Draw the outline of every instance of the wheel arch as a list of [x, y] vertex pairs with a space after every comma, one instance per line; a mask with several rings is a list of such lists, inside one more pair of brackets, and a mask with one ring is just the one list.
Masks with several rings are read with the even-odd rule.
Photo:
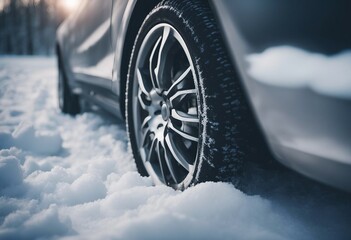
[[[121, 58], [120, 63], [117, 63], [116, 70], [117, 76], [115, 77], [117, 81], [117, 87], [114, 89], [119, 96], [120, 102], [121, 103], [124, 103], [126, 99], [126, 86], [130, 57], [132, 52], [135, 39], [142, 24], [146, 17], [151, 11], [158, 4], [162, 2], [162, 0], [150, 0], [146, 1], [140, 0], [131, 1], [132, 8], [131, 13], [127, 13], [129, 17], [128, 24], [123, 44], [121, 48], [122, 54]], [[123, 117], [125, 118], [125, 104], [120, 104], [120, 110]], [[216, 14], [213, 10], [212, 3], [213, 0], [207, 0], [210, 5], [213, 13]], [[117, 46], [117, 51], [119, 50]]]
[[134, 2], [134, 5], [131, 11], [122, 49], [122, 54], [119, 66], [117, 66], [117, 75], [119, 72], [119, 77], [117, 77], [118, 86], [117, 89], [117, 94], [119, 95], [120, 103], [120, 108], [121, 114], [125, 119], [125, 104], [123, 104], [126, 99], [126, 86], [129, 63], [135, 40], [139, 30], [144, 20], [151, 10], [158, 4], [163, 0], [157, 0], [145, 1], [139, 0]]

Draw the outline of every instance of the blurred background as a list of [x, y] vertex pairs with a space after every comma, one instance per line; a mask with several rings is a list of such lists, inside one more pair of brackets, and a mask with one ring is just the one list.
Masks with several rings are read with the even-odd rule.
[[55, 36], [56, 30], [62, 21], [70, 15], [70, 13], [78, 7], [80, 0], [0, 0], [0, 54], [13, 55], [50, 55], [54, 54]]

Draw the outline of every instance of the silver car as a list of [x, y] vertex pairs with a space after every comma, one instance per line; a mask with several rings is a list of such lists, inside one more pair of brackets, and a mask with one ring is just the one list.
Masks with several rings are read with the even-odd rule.
[[129, 140], [138, 170], [143, 175], [150, 175], [156, 184], [165, 184], [177, 189], [184, 189], [195, 183], [209, 180], [231, 181], [240, 185], [247, 174], [247, 164], [270, 165], [272, 157], [292, 169], [312, 178], [345, 190], [351, 191], [351, 27], [350, 1], [311, 1], [252, 0], [248, 1], [230, 0], [147, 0], [85, 0], [77, 11], [60, 26], [57, 35], [57, 51], [59, 66], [59, 97], [60, 107], [63, 112], [74, 115], [80, 112], [83, 99], [95, 105], [100, 106], [126, 121]]

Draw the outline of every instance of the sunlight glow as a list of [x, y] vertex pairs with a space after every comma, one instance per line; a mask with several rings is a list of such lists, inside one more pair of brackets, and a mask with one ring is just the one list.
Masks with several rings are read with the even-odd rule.
[[82, 0], [61, 0], [61, 3], [64, 8], [69, 11], [74, 11], [79, 5], [81, 1]]

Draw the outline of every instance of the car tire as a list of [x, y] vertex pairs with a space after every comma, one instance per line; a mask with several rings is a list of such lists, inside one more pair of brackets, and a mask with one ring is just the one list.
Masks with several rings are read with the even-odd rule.
[[[199, 182], [208, 181], [229, 181], [238, 186], [241, 181], [243, 173], [243, 163], [253, 156], [253, 149], [250, 139], [255, 134], [252, 129], [254, 121], [237, 75], [230, 61], [222, 38], [211, 9], [205, 1], [169, 0], [161, 3], [150, 12], [143, 23], [136, 38], [130, 62], [127, 83], [126, 111], [127, 127], [129, 139], [138, 170], [143, 175], [150, 175], [156, 184], [165, 184], [181, 190]], [[169, 94], [172, 88], [173, 95]]]
[[66, 74], [61, 63], [59, 63], [58, 82], [58, 95], [59, 107], [62, 112], [66, 114], [73, 115], [79, 114], [81, 112], [80, 107], [80, 103], [79, 96], [73, 93], [70, 88], [67, 79]]

